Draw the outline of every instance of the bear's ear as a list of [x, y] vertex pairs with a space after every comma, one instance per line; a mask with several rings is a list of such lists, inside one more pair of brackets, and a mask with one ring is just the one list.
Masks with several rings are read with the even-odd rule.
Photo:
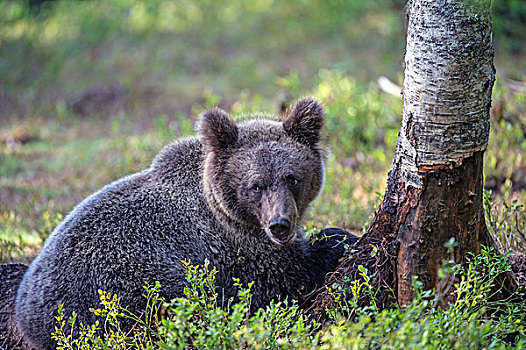
[[238, 130], [236, 124], [230, 120], [225, 112], [216, 107], [209, 110], [202, 115], [199, 128], [202, 141], [207, 150], [224, 150], [232, 146], [237, 142], [238, 136]]
[[283, 126], [286, 132], [297, 141], [308, 146], [312, 146], [319, 142], [321, 138], [321, 129], [324, 123], [325, 117], [325, 113], [320, 104], [311, 97], [307, 97], [298, 101], [292, 110], [289, 117], [283, 122]]

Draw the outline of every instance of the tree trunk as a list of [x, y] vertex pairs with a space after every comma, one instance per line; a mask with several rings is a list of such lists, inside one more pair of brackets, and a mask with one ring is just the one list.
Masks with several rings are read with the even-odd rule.
[[[334, 275], [330, 276], [326, 282], [327, 286], [359, 278], [358, 265], [365, 266], [374, 279], [377, 287], [390, 292], [379, 295], [379, 307], [389, 306], [394, 295], [399, 304], [406, 304], [413, 299], [412, 280], [415, 275], [423, 284], [424, 289], [436, 288], [442, 259], [452, 259], [445, 245], [451, 238], [455, 239], [454, 259], [456, 263], [463, 263], [468, 252], [479, 253], [481, 244], [490, 245], [491, 241], [485, 222], [483, 210], [483, 156], [489, 138], [489, 116], [494, 75], [490, 0], [411, 0], [408, 4], [408, 23], [403, 96], [403, 120], [384, 198], [363, 238], [355, 244], [353, 255], [345, 258]], [[330, 293], [320, 293], [311, 312], [320, 313], [332, 302]]]
[[[491, 37], [490, 0], [414, 0], [408, 4], [408, 26], [405, 65], [403, 120], [398, 142], [398, 148], [393, 162], [392, 187], [387, 189], [386, 200], [395, 202], [399, 212], [407, 213], [397, 232], [399, 247], [396, 263], [397, 296], [399, 303], [404, 304], [412, 301], [412, 276], [417, 276], [427, 290], [437, 285], [437, 273], [442, 259], [450, 258], [445, 245], [450, 238], [454, 238], [458, 245], [455, 250], [455, 262], [462, 262], [468, 252], [479, 253], [481, 242], [488, 242], [482, 201], [483, 189], [483, 156], [489, 137], [489, 114], [495, 73]], [[397, 198], [411, 197], [410, 202], [396, 203]]]

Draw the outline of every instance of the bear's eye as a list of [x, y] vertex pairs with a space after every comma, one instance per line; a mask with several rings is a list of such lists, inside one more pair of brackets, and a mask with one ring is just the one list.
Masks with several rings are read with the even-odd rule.
[[295, 187], [299, 184], [299, 180], [293, 176], [292, 175], [288, 175], [290, 176], [287, 176], [286, 180], [289, 187]]
[[257, 184], [254, 184], [251, 188], [253, 192], [257, 194], [261, 193], [262, 188]]

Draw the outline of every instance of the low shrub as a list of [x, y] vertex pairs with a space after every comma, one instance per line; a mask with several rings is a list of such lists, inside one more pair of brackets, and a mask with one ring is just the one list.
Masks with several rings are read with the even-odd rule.
[[[236, 300], [223, 300], [214, 286], [216, 269], [207, 265], [197, 266], [183, 262], [187, 272], [188, 287], [184, 288], [184, 296], [167, 302], [160, 295], [161, 285], [145, 286], [147, 309], [140, 315], [135, 315], [122, 308], [119, 297], [106, 292], [100, 291], [102, 308], [93, 310], [102, 320], [91, 325], [78, 325], [79, 335], [74, 338], [65, 323], [75, 326], [75, 315], [65, 320], [61, 306], [53, 338], [59, 343], [58, 349], [357, 349], [365, 348], [376, 349], [521, 349], [526, 348], [526, 303], [510, 300], [493, 300], [493, 296], [499, 292], [498, 276], [510, 269], [508, 258], [484, 247], [479, 256], [470, 256], [464, 267], [445, 260], [440, 274], [443, 284], [453, 288], [441, 288], [437, 291], [423, 291], [418, 280], [414, 281], [415, 298], [411, 304], [380, 311], [372, 304], [365, 307], [358, 307], [352, 303], [362, 293], [374, 293], [366, 279], [351, 290], [340, 290], [334, 285], [334, 293], [341, 293], [341, 308], [327, 311], [332, 321], [323, 326], [302, 312], [295, 301], [274, 302], [265, 309], [250, 314], [251, 285], [243, 286], [235, 280], [239, 292]], [[120, 326], [122, 318], [130, 318], [135, 321], [135, 327], [126, 333]], [[99, 330], [106, 330], [104, 335], [99, 334]]]

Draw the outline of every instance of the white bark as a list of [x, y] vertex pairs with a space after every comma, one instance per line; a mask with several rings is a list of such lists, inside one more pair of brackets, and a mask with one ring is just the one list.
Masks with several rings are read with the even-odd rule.
[[429, 170], [459, 166], [463, 160], [475, 152], [486, 150], [489, 134], [489, 110], [494, 79], [493, 50], [491, 38], [490, 0], [413, 0], [408, 3], [409, 18], [405, 62], [405, 73], [403, 97], [404, 105], [402, 127], [399, 137], [399, 154], [402, 160], [401, 165], [406, 185], [421, 188], [420, 173]]

